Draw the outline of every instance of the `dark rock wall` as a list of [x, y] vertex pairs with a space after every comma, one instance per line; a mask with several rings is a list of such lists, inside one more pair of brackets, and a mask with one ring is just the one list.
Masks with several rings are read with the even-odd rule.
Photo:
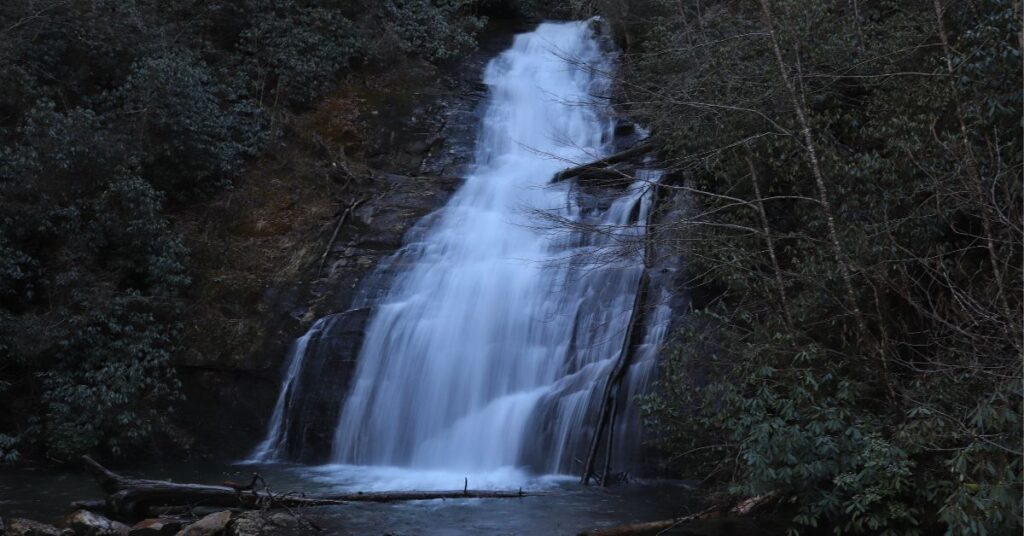
[[[304, 333], [316, 319], [324, 317], [340, 328], [315, 341], [313, 350], [329, 357], [309, 360], [320, 365], [303, 370], [303, 419], [288, 428], [296, 459], [322, 461], [328, 453], [333, 429], [321, 423], [335, 421], [355, 363], [369, 310], [350, 311], [358, 292], [380, 292], [388, 277], [363, 282], [379, 262], [401, 247], [404, 234], [422, 218], [443, 205], [459, 185], [472, 155], [481, 104], [486, 93], [480, 81], [487, 61], [510, 44], [514, 26], [499, 22], [484, 31], [478, 51], [458, 63], [441, 68], [421, 64], [395, 67], [407, 72], [375, 75], [386, 80], [399, 79], [401, 83], [380, 90], [386, 97], [372, 97], [372, 80], [347, 81], [364, 93], [370, 87], [361, 118], [367, 135], [357, 140], [315, 140], [324, 147], [308, 158], [329, 184], [318, 203], [333, 203], [337, 208], [314, 220], [309, 231], [276, 263], [299, 263], [293, 274], [266, 284], [253, 315], [262, 327], [245, 334], [249, 343], [232, 350], [200, 351], [190, 347], [175, 359], [186, 399], [178, 406], [171, 434], [188, 454], [227, 459], [243, 458], [263, 437], [282, 382], [282, 368], [292, 342]], [[217, 349], [220, 340], [210, 339], [197, 310], [193, 346], [206, 345]], [[359, 206], [347, 216], [325, 258], [321, 259], [341, 215], [355, 202]], [[298, 163], [288, 166], [304, 171]]]

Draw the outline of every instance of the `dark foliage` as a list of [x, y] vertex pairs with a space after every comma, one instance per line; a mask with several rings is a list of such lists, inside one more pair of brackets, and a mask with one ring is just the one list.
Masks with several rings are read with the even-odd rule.
[[189, 303], [189, 254], [169, 215], [230, 187], [248, 161], [273, 139], [275, 116], [316, 102], [354, 65], [371, 70], [387, 49], [393, 61], [417, 55], [431, 61], [451, 59], [471, 47], [483, 20], [470, 14], [466, 1], [444, 0], [372, 2], [364, 0], [94, 0], [16, 0], [0, 4], [0, 407], [0, 460], [12, 461], [26, 454], [66, 459], [80, 453], [139, 454], [161, 428], [180, 392], [171, 359], [181, 346], [182, 317]]
[[1021, 246], [1021, 13], [1019, 3], [1003, 0], [955, 2], [829, 1], [791, 0], [672, 2], [638, 0], [609, 7], [631, 43], [621, 87], [626, 109], [651, 126], [667, 151], [666, 168], [682, 179], [666, 187], [685, 191], [696, 207], [689, 217], [657, 230], [657, 239], [676, 245], [693, 273], [693, 288], [716, 288], [715, 298], [688, 317], [661, 380], [659, 393], [646, 401], [650, 425], [675, 470], [722, 485], [738, 497], [781, 491], [796, 508], [793, 532], [825, 525], [838, 534], [1006, 534], [1021, 530]]

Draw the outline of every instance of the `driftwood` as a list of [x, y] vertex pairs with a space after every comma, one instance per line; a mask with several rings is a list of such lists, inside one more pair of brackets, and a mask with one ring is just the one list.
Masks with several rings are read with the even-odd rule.
[[583, 176], [597, 178], [623, 178], [622, 172], [606, 169], [613, 165], [653, 151], [655, 145], [648, 143], [642, 143], [636, 146], [593, 162], [570, 168], [557, 173], [554, 177], [553, 182], [558, 182], [577, 177]]
[[273, 495], [269, 493], [260, 494], [254, 490], [249, 493], [244, 493], [228, 486], [168, 482], [164, 481], [126, 478], [107, 469], [87, 456], [83, 456], [82, 461], [91, 474], [108, 496], [105, 502], [106, 512], [119, 516], [146, 516], [151, 507], [174, 505], [195, 505], [250, 509], [272, 507], [293, 507], [335, 505], [344, 504], [342, 500], [330, 498], [314, 498], [290, 495]]
[[708, 518], [718, 512], [709, 512], [706, 517], [704, 512], [677, 518], [656, 521], [621, 525], [579, 533], [579, 536], [637, 536], [649, 534], [656, 534], [669, 529], [691, 522]]
[[583, 532], [577, 536], [637, 536], [659, 534], [671, 529], [691, 523], [715, 519], [744, 518], [757, 514], [776, 502], [781, 496], [777, 493], [770, 493], [745, 499], [730, 508], [712, 507], [691, 515], [656, 521], [620, 525]]
[[[105, 512], [117, 516], [146, 516], [152, 508], [164, 506], [210, 506], [247, 509], [286, 508], [333, 505], [341, 505], [351, 502], [389, 502], [467, 498], [515, 498], [527, 496], [522, 490], [510, 491], [470, 490], [467, 485], [463, 490], [443, 491], [420, 491], [356, 492], [326, 496], [309, 496], [293, 493], [275, 494], [265, 488], [261, 491], [256, 489], [256, 480], [263, 480], [255, 474], [252, 484], [243, 486], [231, 483], [227, 485], [211, 485], [126, 478], [109, 470], [87, 456], [82, 456], [82, 462], [100, 486], [109, 495], [103, 504]], [[90, 503], [94, 507], [99, 505]]]
[[348, 502], [394, 502], [441, 499], [476, 498], [515, 498], [524, 497], [528, 494], [522, 490], [514, 491], [465, 490], [435, 491], [402, 491], [380, 492], [356, 492], [331, 496], [331, 498], [342, 500]]

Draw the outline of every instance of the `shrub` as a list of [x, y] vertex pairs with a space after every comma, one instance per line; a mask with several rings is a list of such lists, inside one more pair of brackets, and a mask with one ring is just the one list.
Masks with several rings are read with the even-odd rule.
[[172, 48], [142, 58], [134, 64], [127, 79], [111, 96], [111, 104], [122, 118], [129, 117], [145, 149], [143, 171], [157, 186], [176, 198], [185, 198], [192, 194], [222, 187], [240, 171], [243, 157], [254, 154], [258, 147], [251, 136], [239, 135], [261, 127], [253, 117], [235, 115], [223, 104], [226, 92], [203, 61], [194, 53], [186, 49]]

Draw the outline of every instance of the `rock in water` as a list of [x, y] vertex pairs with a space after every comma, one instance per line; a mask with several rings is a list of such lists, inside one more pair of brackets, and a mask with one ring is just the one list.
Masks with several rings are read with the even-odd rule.
[[259, 511], [250, 511], [241, 514], [230, 522], [227, 531], [227, 536], [271, 536], [296, 534], [299, 527], [298, 520], [294, 517], [283, 513], [271, 514]]
[[62, 536], [62, 531], [54, 526], [32, 520], [16, 518], [8, 521], [5, 534], [7, 536]]
[[177, 536], [214, 536], [222, 534], [231, 518], [231, 513], [228, 511], [222, 511], [207, 515], [198, 521], [186, 527], [177, 533]]
[[184, 524], [182, 521], [170, 519], [150, 518], [139, 522], [132, 527], [129, 536], [173, 536], [179, 532]]
[[64, 525], [73, 531], [76, 536], [128, 536], [130, 529], [128, 526], [116, 521], [111, 520], [101, 515], [85, 510], [77, 510], [65, 517]]

